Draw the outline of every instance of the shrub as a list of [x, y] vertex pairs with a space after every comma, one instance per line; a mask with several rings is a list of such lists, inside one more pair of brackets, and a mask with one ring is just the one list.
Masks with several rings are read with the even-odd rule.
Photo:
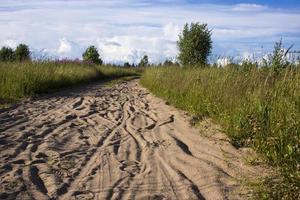
[[172, 60], [166, 59], [163, 64], [165, 66], [171, 66], [175, 64], [171, 61]]
[[145, 67], [149, 65], [148, 56], [146, 55], [145, 54], [138, 65], [140, 67]]
[[212, 45], [211, 36], [211, 30], [208, 29], [207, 24], [191, 23], [190, 26], [186, 23], [182, 32], [179, 36], [179, 40], [177, 43], [179, 50], [179, 54], [178, 58], [182, 65], [202, 65], [202, 66], [207, 63], [207, 59], [211, 52]]
[[128, 67], [126, 68], [131, 67], [130, 63], [129, 62], [125, 62], [124, 65], [124, 67]]
[[252, 147], [264, 157], [268, 163], [278, 169], [280, 175], [280, 179], [275, 178], [274, 180], [268, 183], [267, 188], [272, 184], [272, 190], [268, 191], [265, 199], [300, 199], [300, 192], [300, 118], [300, 69], [295, 67], [287, 67], [280, 73], [271, 80], [269, 76], [273, 69], [269, 68], [267, 70], [258, 68], [248, 63], [244, 63], [242, 67], [233, 66], [222, 68], [189, 68], [167, 67], [148, 68], [144, 73], [141, 80], [142, 84], [155, 94], [165, 99], [172, 104], [197, 116], [197, 118], [206, 117], [210, 117], [215, 121], [220, 123], [236, 147], [248, 146]]
[[23, 44], [19, 44], [16, 49], [14, 53], [15, 53], [15, 57], [16, 61], [20, 61], [19, 62], [23, 61], [30, 60], [30, 54], [29, 47], [27, 45]]
[[83, 60], [87, 62], [93, 62], [91, 63], [102, 65], [103, 63], [102, 59], [101, 59], [97, 49], [95, 46], [89, 46], [83, 54], [82, 57], [83, 55]]
[[15, 60], [15, 57], [13, 49], [9, 47], [2, 47], [0, 51], [0, 61], [3, 62], [10, 62]]

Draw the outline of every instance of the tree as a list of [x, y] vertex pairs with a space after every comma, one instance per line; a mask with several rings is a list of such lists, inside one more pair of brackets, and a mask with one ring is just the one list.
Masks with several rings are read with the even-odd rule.
[[99, 64], [102, 65], [103, 61], [101, 59], [97, 49], [95, 46], [89, 46], [83, 54], [82, 57], [83, 55], [83, 60], [86, 61], [91, 62], [95, 64]]
[[2, 47], [0, 51], [0, 61], [5, 62], [14, 61], [15, 59], [14, 52], [12, 48], [8, 47]]
[[126, 68], [131, 67], [131, 64], [129, 62], [125, 62], [124, 65], [124, 67], [128, 67]]
[[30, 60], [30, 54], [29, 47], [27, 45], [23, 44], [19, 44], [16, 49], [15, 52], [15, 59], [20, 62], [23, 61]]
[[165, 66], [171, 66], [175, 64], [171, 61], [172, 60], [166, 59], [163, 64]]
[[272, 68], [275, 73], [279, 73], [280, 72], [284, 69], [288, 67], [289, 63], [286, 57], [290, 50], [293, 46], [294, 45], [290, 46], [285, 52], [283, 45], [282, 40], [281, 38], [280, 41], [275, 43], [273, 53], [270, 58]]
[[146, 55], [145, 54], [138, 65], [139, 67], [143, 67], [148, 66], [149, 62], [148, 60], [148, 56]]
[[208, 29], [207, 24], [191, 23], [190, 26], [186, 23], [182, 32], [179, 36], [179, 40], [177, 43], [179, 50], [179, 54], [178, 58], [181, 64], [184, 65], [203, 65], [207, 63], [207, 59], [211, 52], [212, 45], [211, 34], [211, 30]]

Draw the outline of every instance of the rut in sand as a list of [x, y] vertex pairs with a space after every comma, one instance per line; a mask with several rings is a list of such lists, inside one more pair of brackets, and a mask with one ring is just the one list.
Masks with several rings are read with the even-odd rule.
[[[80, 89], [71, 89], [32, 101], [24, 102], [12, 108], [0, 111], [0, 132], [1, 164], [0, 173], [1, 181], [0, 185], [1, 199], [108, 199], [150, 199], [154, 200], [171, 199], [185, 200], [200, 199], [241, 199], [245, 198], [238, 192], [241, 188], [237, 179], [246, 174], [254, 174], [255, 170], [244, 164], [242, 160], [243, 152], [235, 149], [228, 142], [221, 139], [201, 136], [198, 130], [190, 126], [187, 117], [181, 112], [172, 107], [167, 105], [161, 100], [152, 96], [135, 81], [121, 83], [111, 87], [105, 87], [98, 84], [86, 86]], [[211, 128], [211, 135], [219, 134], [218, 130]]]

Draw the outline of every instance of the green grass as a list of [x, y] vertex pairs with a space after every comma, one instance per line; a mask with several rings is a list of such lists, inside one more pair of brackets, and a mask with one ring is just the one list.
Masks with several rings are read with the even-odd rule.
[[163, 98], [179, 108], [190, 112], [198, 118], [209, 117], [221, 125], [230, 138], [233, 144], [237, 147], [248, 146], [252, 147], [272, 166], [278, 171], [279, 175], [277, 178], [265, 180], [262, 189], [257, 194], [259, 199], [300, 199], [300, 71], [299, 67], [286, 69], [279, 73], [274, 73], [270, 70], [253, 68], [237, 68], [233, 67], [219, 68], [190, 68], [168, 67], [154, 67], [146, 70], [143, 74], [141, 79], [141, 83], [156, 95]]
[[124, 77], [117, 78], [109, 81], [105, 83], [105, 85], [110, 87], [111, 86], [115, 86], [113, 85], [119, 84], [123, 82], [131, 81], [132, 80], [137, 79], [140, 77], [138, 76], [122, 76]]
[[5, 105], [5, 104], [14, 102], [25, 97], [30, 97], [37, 94], [47, 92], [52, 89], [57, 89], [68, 86], [75, 85], [95, 80], [112, 79], [126, 76], [139, 75], [140, 72], [134, 69], [126, 68], [120, 68], [108, 66], [103, 66], [89, 65], [81, 63], [68, 62], [64, 63], [52, 62], [28, 62], [26, 63], [0, 63], [0, 104]]

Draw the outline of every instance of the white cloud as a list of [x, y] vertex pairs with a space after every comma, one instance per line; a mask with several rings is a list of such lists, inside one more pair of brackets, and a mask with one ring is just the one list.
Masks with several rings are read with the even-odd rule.
[[97, 38], [97, 46], [105, 62], [113, 62], [118, 63], [123, 62], [138, 63], [142, 57], [146, 54], [148, 55], [151, 62], [159, 62], [164, 60], [169, 57], [175, 57], [177, 52], [176, 48], [172, 42], [160, 37], [148, 37], [126, 36], [116, 36], [111, 38], [103, 39]]
[[269, 7], [263, 5], [255, 4], [250, 4], [244, 3], [242, 4], [238, 4], [233, 6], [232, 10], [235, 11], [246, 11], [250, 12], [261, 11], [265, 10]]
[[58, 53], [65, 54], [70, 53], [72, 49], [70, 42], [65, 38], [63, 38], [59, 40], [60, 44], [58, 49]]
[[[144, 54], [148, 54], [151, 61], [160, 61], [166, 58], [175, 57], [177, 53], [176, 41], [179, 33], [184, 23], [197, 21], [208, 23], [213, 30], [213, 41], [214, 51], [222, 54], [236, 54], [248, 51], [256, 50], [252, 45], [261, 46], [261, 42], [272, 47], [274, 41], [283, 36], [297, 39], [293, 43], [299, 44], [300, 25], [298, 22], [300, 18], [300, 13], [281, 10], [275, 10], [262, 5], [252, 4], [241, 4], [229, 6], [219, 5], [185, 4], [186, 0], [158, 0], [154, 1], [142, 0], [91, 0], [87, 1], [81, 0], [71, 0], [67, 1], [59, 0], [32, 0], [22, 1], [0, 0], [3, 7], [0, 11], [0, 38], [0, 45], [16, 45], [20, 40], [34, 49], [43, 50], [52, 55], [60, 57], [80, 58], [85, 48], [90, 45], [96, 45], [99, 49], [103, 58], [107, 62], [118, 62], [122, 60], [137, 62]], [[295, 48], [300, 47], [295, 44]]]
[[179, 26], [172, 23], [168, 23], [168, 24], [164, 26], [163, 30], [165, 37], [169, 38], [171, 40], [177, 41], [178, 39], [178, 35], [180, 34], [181, 28]]
[[11, 39], [7, 39], [7, 40], [0, 41], [0, 47], [3, 46], [9, 47], [14, 49], [15, 48], [17, 47], [18, 43], [16, 40]]
[[232, 63], [232, 59], [228, 58], [230, 57], [227, 57], [223, 58], [219, 58], [216, 63], [218, 65], [216, 66], [223, 67], [231, 63]]
[[82, 52], [84, 51], [84, 47], [75, 42], [68, 39], [64, 37], [60, 39], [59, 40], [59, 44], [58, 49], [54, 50], [48, 49], [48, 52], [52, 52], [56, 57], [61, 58], [70, 58], [72, 59], [77, 58], [81, 58]]

